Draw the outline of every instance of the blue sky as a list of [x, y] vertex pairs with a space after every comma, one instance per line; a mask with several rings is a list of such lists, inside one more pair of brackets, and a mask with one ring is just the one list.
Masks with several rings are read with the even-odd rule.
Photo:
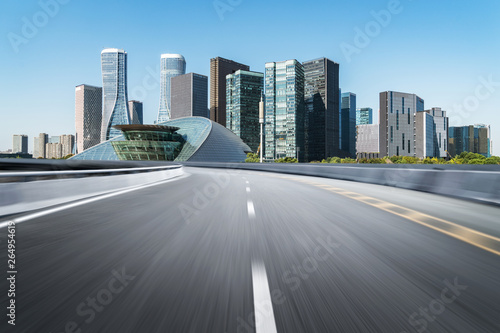
[[[0, 8], [0, 151], [12, 148], [12, 134], [28, 134], [31, 152], [34, 136], [41, 132], [57, 135], [74, 133], [74, 87], [80, 83], [101, 86], [100, 51], [106, 47], [124, 48], [128, 54], [128, 98], [144, 101], [144, 121], [151, 124], [156, 117], [159, 100], [159, 65], [161, 53], [182, 53], [187, 60], [187, 71], [209, 75], [209, 58], [220, 56], [250, 65], [251, 70], [263, 71], [265, 62], [292, 59], [303, 61], [325, 56], [340, 63], [340, 84], [343, 92], [351, 91], [357, 94], [357, 107], [372, 107], [378, 121], [378, 95], [380, 91], [393, 90], [417, 94], [424, 99], [426, 108], [439, 106], [448, 111], [452, 125], [491, 124], [493, 142], [500, 144], [500, 67], [498, 59], [500, 52], [500, 2], [493, 0], [474, 2], [408, 0], [318, 1], [208, 0], [166, 1], [26, 0], [2, 0]], [[373, 13], [391, 13], [382, 16], [378, 24]]]

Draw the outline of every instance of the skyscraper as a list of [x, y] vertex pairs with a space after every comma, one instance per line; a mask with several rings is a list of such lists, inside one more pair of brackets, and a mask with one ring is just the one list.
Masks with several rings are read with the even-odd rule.
[[[435, 130], [435, 125], [434, 120], [432, 114], [425, 112], [420, 111], [415, 114], [414, 136], [415, 152], [415, 156], [419, 158], [435, 157], [435, 144], [434, 140], [436, 131]], [[405, 150], [405, 142], [409, 148], [410, 140], [407, 136], [408, 140], [402, 140], [402, 150], [399, 150], [399, 154], [400, 153]], [[406, 133], [402, 133], [403, 137]]]
[[219, 57], [210, 59], [210, 119], [226, 127], [226, 78], [228, 74], [232, 74], [238, 70], [244, 70], [249, 71], [249, 66]]
[[348, 157], [355, 158], [356, 154], [356, 95], [350, 92], [346, 92], [341, 94], [341, 117], [340, 125], [341, 151], [342, 157], [346, 156]]
[[128, 100], [129, 116], [131, 120], [131, 124], [143, 124], [143, 103], [139, 101], [133, 100], [129, 101]]
[[287, 157], [296, 158], [300, 161], [304, 161], [304, 120], [305, 116], [304, 93], [304, 72], [302, 64], [296, 60], [290, 60], [286, 61], [266, 63], [265, 68], [265, 156], [267, 160], [271, 160]]
[[12, 153], [22, 153], [27, 154], [28, 152], [28, 136], [26, 135], [13, 135], [13, 146]]
[[390, 91], [380, 92], [379, 136], [380, 152], [381, 156], [392, 156], [396, 155], [407, 156], [416, 156], [414, 141], [415, 113], [424, 111], [424, 100], [414, 94], [405, 93]]
[[379, 124], [364, 124], [362, 125], [357, 125], [356, 128], [357, 132], [356, 141], [356, 157], [359, 154], [366, 154], [364, 153], [370, 154], [379, 152]]
[[35, 143], [34, 147], [34, 151], [33, 158], [46, 158], [46, 153], [45, 149], [46, 145], [49, 141], [48, 134], [44, 133], [40, 133], [38, 137], [39, 138], [35, 138], [34, 143]]
[[171, 119], [171, 78], [180, 75], [184, 75], [186, 72], [186, 62], [184, 57], [179, 54], [161, 54], [160, 75], [160, 103], [157, 120], [157, 123], [161, 123]]
[[449, 127], [449, 154], [454, 157], [463, 152], [469, 152], [481, 154], [486, 157], [491, 157], [490, 125], [477, 124], [467, 126]]
[[448, 149], [448, 117], [446, 117], [446, 111], [445, 111], [438, 107], [435, 107], [428, 110], [425, 110], [425, 112], [430, 114], [433, 116], [434, 128], [433, 138], [434, 146], [434, 151], [433, 156], [439, 158], [446, 158]]
[[76, 139], [77, 153], [80, 153], [87, 149], [100, 143], [101, 139], [102, 115], [102, 88], [88, 85], [80, 85], [75, 88], [75, 121]]
[[102, 91], [103, 95], [102, 128], [101, 126], [101, 141], [105, 141], [117, 136], [121, 135], [121, 131], [117, 130], [112, 126], [117, 125], [130, 124], [130, 120], [128, 108], [127, 79], [127, 54], [124, 50], [113, 48], [108, 48], [101, 51], [101, 58], [103, 85]]
[[66, 135], [61, 135], [59, 141], [62, 147], [61, 149], [62, 151], [62, 157], [66, 156], [70, 154], [73, 154], [74, 150], [75, 136], [70, 134]]
[[207, 106], [208, 98], [208, 77], [206, 76], [194, 73], [189, 73], [187, 74], [178, 76], [171, 78], [171, 119], [175, 119], [185, 117], [191, 117], [195, 116], [208, 118], [208, 110]]
[[329, 157], [337, 156], [339, 152], [339, 126], [340, 104], [339, 75], [339, 64], [332, 61], [326, 58], [317, 59], [303, 62], [305, 81], [305, 106], [306, 110], [305, 125], [305, 148], [306, 152], [305, 157], [307, 161], [320, 160]]
[[373, 112], [372, 108], [358, 108], [356, 111], [356, 125], [362, 125], [373, 124]]
[[232, 74], [227, 75], [226, 95], [226, 127], [239, 137], [256, 153], [260, 143], [259, 132], [260, 134], [259, 119], [259, 104], [263, 91], [263, 83], [264, 73], [239, 70]]

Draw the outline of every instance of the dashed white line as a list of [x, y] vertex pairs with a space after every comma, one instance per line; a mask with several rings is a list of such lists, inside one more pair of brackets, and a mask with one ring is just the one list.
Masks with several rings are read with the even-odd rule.
[[255, 218], [255, 211], [253, 203], [251, 200], [248, 200], [247, 202], [248, 216], [251, 218]]
[[253, 285], [254, 307], [255, 319], [256, 333], [277, 333], [277, 331], [269, 285], [266, 271], [264, 263], [261, 261], [252, 261], [252, 281]]
[[247, 180], [244, 182], [247, 184], [249, 184], [249, 181]]
[[246, 192], [249, 193], [250, 193], [250, 188], [248, 187], [246, 187]]

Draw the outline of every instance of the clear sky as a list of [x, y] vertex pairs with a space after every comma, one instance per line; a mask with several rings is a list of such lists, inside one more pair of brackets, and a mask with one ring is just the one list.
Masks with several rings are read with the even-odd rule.
[[1, 0], [0, 8], [0, 151], [12, 148], [12, 134], [29, 134], [29, 150], [33, 150], [33, 137], [43, 131], [51, 135], [74, 134], [74, 87], [80, 84], [101, 86], [100, 51], [106, 47], [122, 48], [128, 52], [128, 97], [144, 101], [144, 121], [151, 124], [156, 117], [159, 101], [159, 66], [161, 53], [181, 53], [187, 60], [187, 71], [209, 75], [209, 58], [220, 56], [250, 65], [251, 70], [263, 71], [265, 62], [293, 59], [304, 61], [325, 56], [340, 64], [340, 85], [343, 91], [357, 93], [357, 107], [372, 107], [378, 122], [378, 92], [389, 90], [415, 93], [424, 99], [426, 108], [440, 106], [449, 112], [451, 125], [490, 124], [494, 144], [500, 144], [500, 2], [496, 0], [471, 1], [383, 0], [319, 0], [315, 1], [213, 0], [152, 1], [96, 0]]

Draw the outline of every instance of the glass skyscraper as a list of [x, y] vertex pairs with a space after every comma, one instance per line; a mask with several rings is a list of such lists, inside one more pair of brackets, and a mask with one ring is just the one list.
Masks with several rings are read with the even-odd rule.
[[341, 94], [341, 119], [340, 123], [341, 139], [341, 145], [342, 157], [346, 156], [348, 157], [355, 158], [356, 154], [356, 95], [350, 92], [346, 92]]
[[103, 98], [103, 105], [101, 135], [101, 142], [105, 141], [122, 134], [120, 130], [113, 128], [114, 125], [123, 125], [130, 124], [130, 120], [128, 107], [127, 84], [127, 53], [123, 50], [112, 48], [108, 48], [101, 51], [101, 60], [103, 84], [102, 90]]
[[477, 153], [487, 157], [491, 156], [490, 127], [489, 125], [479, 124], [466, 126], [449, 127], [449, 154], [453, 157], [463, 152], [468, 152]]
[[306, 110], [305, 125], [305, 157], [307, 161], [320, 160], [329, 157], [338, 156], [339, 148], [339, 123], [340, 101], [339, 78], [339, 64], [332, 61], [326, 58], [321, 58], [304, 62], [305, 90], [305, 106]]
[[364, 125], [373, 124], [373, 112], [372, 108], [358, 108], [356, 111], [356, 125]]
[[286, 60], [288, 61], [266, 63], [265, 68], [265, 158], [268, 160], [287, 157], [296, 158], [300, 161], [304, 161], [304, 120], [305, 116], [304, 93], [304, 70], [302, 64], [296, 60]]
[[80, 153], [87, 149], [100, 143], [101, 141], [102, 115], [102, 88], [88, 85], [80, 85], [75, 88], [75, 118], [76, 140], [76, 152]]
[[161, 54], [160, 75], [160, 105], [157, 120], [157, 124], [167, 121], [171, 119], [171, 78], [177, 76], [186, 74], [186, 62], [184, 57], [179, 54]]
[[259, 132], [260, 134], [259, 117], [259, 104], [263, 90], [264, 73], [239, 70], [232, 74], [226, 76], [227, 83], [226, 87], [226, 127], [239, 137], [256, 153], [260, 143]]

